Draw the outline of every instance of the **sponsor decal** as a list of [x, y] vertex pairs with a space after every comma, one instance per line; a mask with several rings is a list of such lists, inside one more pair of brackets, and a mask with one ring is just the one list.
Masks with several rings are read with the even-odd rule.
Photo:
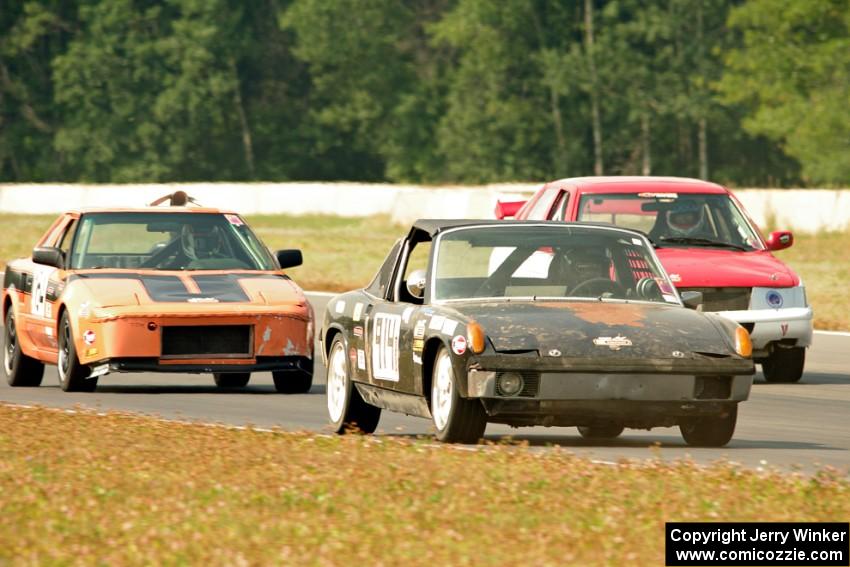
[[357, 349], [357, 363], [358, 369], [362, 370], [366, 370], [365, 351], [361, 349]]
[[98, 349], [96, 348], [90, 348], [85, 351], [87, 357], [88, 356], [93, 356], [98, 354]]
[[413, 363], [415, 364], [422, 365], [422, 360], [421, 356], [414, 353], [412, 356]]
[[345, 301], [341, 300], [338, 300], [335, 305], [335, 311], [337, 314], [341, 314], [344, 312], [345, 308]]
[[362, 338], [363, 336], [363, 327], [361, 326], [355, 326], [353, 329], [353, 333], [355, 337]]
[[631, 240], [634, 245], [638, 246], [642, 246], [643, 242], [639, 238], [633, 237]]
[[765, 298], [768, 305], [772, 308], [777, 309], [781, 308], [784, 302], [782, 295], [778, 291], [774, 290], [770, 290], [766, 292]]
[[401, 316], [395, 314], [379, 313], [374, 315], [371, 331], [372, 363], [373, 374], [376, 379], [398, 382], [399, 378], [398, 362], [399, 358], [399, 341], [401, 322]]
[[88, 318], [91, 313], [91, 307], [90, 302], [86, 301], [80, 306], [79, 315], [80, 318]]
[[669, 192], [664, 193], [650, 192], [644, 192], [642, 193], [638, 193], [638, 196], [642, 198], [668, 199], [674, 200], [678, 198], [678, 194]]
[[787, 323], [782, 323], [780, 326], [781, 330], [781, 334], [784, 338], [787, 334], [789, 329], [789, 324]]
[[54, 331], [52, 327], [46, 326], [43, 328], [44, 334], [48, 337], [52, 337], [54, 333]]
[[684, 356], [685, 356], [683, 352], [676, 350], [671, 353], [674, 358], [684, 358]]
[[462, 355], [466, 352], [467, 348], [467, 340], [465, 336], [461, 335], [457, 335], [452, 339], [451, 344], [452, 351], [457, 355]]
[[51, 274], [57, 270], [53, 268], [36, 267], [33, 271], [33, 281], [31, 291], [31, 313], [36, 316], [41, 317], [47, 317], [46, 311], [48, 287], [49, 287], [49, 279]]
[[670, 273], [669, 276], [671, 281], [675, 283], [681, 282], [681, 278], [680, 274], [674, 273]]
[[776, 273], [772, 273], [771, 275], [770, 273], [769, 279], [772, 281], [778, 281], [779, 277], [780, 276]]
[[605, 346], [615, 351], [619, 350], [624, 347], [628, 347], [632, 346], [632, 341], [629, 339], [621, 335], [617, 335], [616, 337], [604, 336], [598, 337], [593, 339], [593, 344], [597, 346]]
[[241, 218], [237, 215], [233, 214], [226, 214], [225, 217], [228, 221], [231, 224], [235, 226], [242, 226], [245, 224], [244, 223]]
[[48, 303], [45, 304], [45, 317], [47, 318], [51, 318], [53, 317], [52, 312], [52, 308], [53, 308], [52, 304], [48, 302]]
[[416, 324], [414, 328], [414, 332], [413, 333], [414, 339], [422, 339], [425, 334], [425, 329], [427, 321], [424, 319], [420, 319]]
[[352, 366], [356, 364], [357, 357], [357, 353], [356, 349], [352, 347], [349, 351], [349, 356]]
[[358, 322], [361, 318], [364, 305], [360, 302], [359, 302], [355, 304], [355, 305], [353, 313], [353, 321]]
[[407, 307], [403, 312], [402, 317], [403, 323], [408, 324], [411, 316], [415, 310], [415, 307], [411, 306], [412, 307]]
[[432, 330], [440, 331], [445, 321], [445, 317], [438, 315], [433, 315], [430, 321], [429, 328]]
[[458, 322], [450, 319], [446, 319], [443, 324], [441, 329], [442, 333], [452, 337], [458, 325]]
[[548, 352], [548, 356], [553, 357], [559, 357], [563, 354], [560, 350], [556, 349], [550, 349]]
[[412, 345], [412, 350], [416, 353], [421, 353], [424, 347], [424, 339], [420, 338], [418, 338], [413, 340]]
[[90, 330], [86, 330], [82, 335], [83, 341], [84, 339], [85, 344], [90, 345], [94, 344], [96, 340], [96, 335], [94, 331]]
[[187, 300], [187, 302], [192, 303], [217, 303], [220, 301], [213, 297], [192, 297]]

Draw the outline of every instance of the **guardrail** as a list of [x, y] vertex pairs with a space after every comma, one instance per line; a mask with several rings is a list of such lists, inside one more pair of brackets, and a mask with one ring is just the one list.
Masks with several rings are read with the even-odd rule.
[[[406, 224], [418, 218], [492, 218], [496, 200], [517, 200], [531, 195], [541, 184], [504, 184], [481, 186], [442, 186], [438, 187], [380, 184], [303, 182], [299, 183], [210, 183], [110, 185], [56, 184], [0, 184], [0, 212], [26, 214], [54, 214], [71, 208], [106, 206], [134, 207], [144, 205], [163, 195], [179, 190], [185, 191], [207, 206], [229, 209], [245, 214], [329, 214], [343, 216], [389, 215], [394, 222]], [[794, 189], [743, 189], [734, 191], [759, 225], [769, 223], [778, 228], [807, 232], [850, 229], [850, 190]]]

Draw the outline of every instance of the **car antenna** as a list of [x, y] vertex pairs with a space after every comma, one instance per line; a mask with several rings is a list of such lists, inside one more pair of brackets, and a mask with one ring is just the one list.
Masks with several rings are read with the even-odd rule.
[[170, 194], [167, 194], [155, 200], [148, 205], [151, 206], [157, 206], [169, 201], [169, 206], [186, 206], [191, 203], [197, 206], [201, 205], [193, 197], [189, 196], [186, 192], [181, 190]]

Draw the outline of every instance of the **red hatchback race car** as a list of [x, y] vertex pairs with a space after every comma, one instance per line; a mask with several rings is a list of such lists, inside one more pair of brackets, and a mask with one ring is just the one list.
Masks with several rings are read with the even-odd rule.
[[732, 193], [720, 185], [695, 179], [652, 177], [587, 177], [557, 180], [544, 185], [529, 201], [497, 203], [497, 218], [514, 217], [521, 220], [549, 220], [605, 222], [645, 232], [656, 247], [657, 255], [679, 291], [697, 291], [703, 293], [703, 310], [718, 313], [744, 326], [751, 334], [754, 360], [761, 364], [765, 379], [770, 382], [798, 382], [803, 375], [806, 349], [812, 342], [812, 310], [807, 301], [804, 286], [799, 276], [770, 252], [791, 247], [794, 235], [787, 231], [774, 231], [765, 239]]

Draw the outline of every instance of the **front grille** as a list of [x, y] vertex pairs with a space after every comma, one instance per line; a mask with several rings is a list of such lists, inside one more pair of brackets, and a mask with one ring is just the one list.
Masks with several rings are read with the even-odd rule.
[[694, 287], [692, 288], [679, 288], [679, 292], [692, 291], [701, 292], [703, 295], [703, 311], [723, 311], [746, 310], [749, 308], [751, 291], [750, 287]]
[[251, 333], [251, 325], [212, 325], [210, 326], [162, 326], [162, 334], [161, 357], [168, 358], [218, 357], [233, 358], [247, 358], [252, 356]]
[[[523, 387], [518, 394], [510, 397], [533, 397], [537, 396], [539, 389], [540, 375], [536, 372], [510, 372], [520, 374], [523, 380]], [[503, 372], [499, 372], [496, 376], [496, 394], [499, 396], [506, 396], [508, 395], [502, 392], [499, 386], [499, 376], [507, 373]]]
[[697, 399], [728, 399], [731, 394], [731, 378], [728, 376], [700, 376], [696, 378], [694, 396]]

